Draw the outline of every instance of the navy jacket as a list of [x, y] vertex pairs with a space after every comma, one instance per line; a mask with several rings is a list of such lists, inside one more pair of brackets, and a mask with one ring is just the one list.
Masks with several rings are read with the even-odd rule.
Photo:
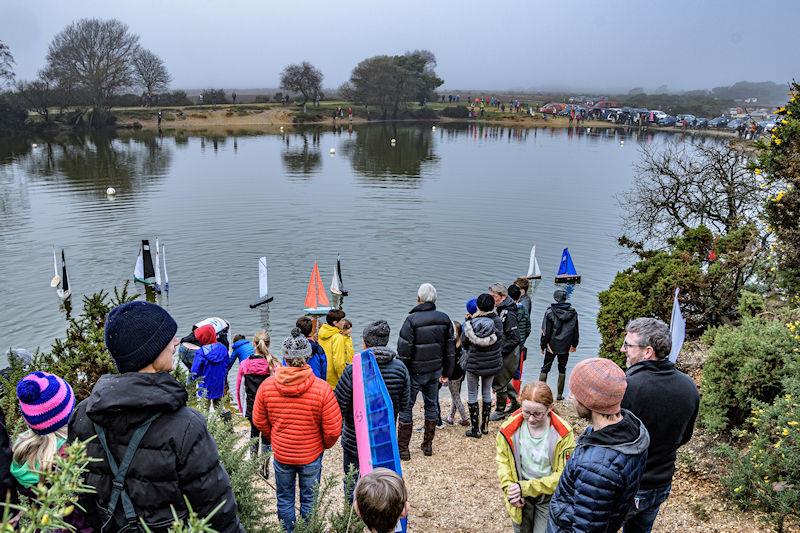
[[308, 361], [309, 366], [311, 367], [314, 374], [318, 379], [326, 380], [327, 374], [327, 359], [325, 351], [319, 343], [309, 338], [309, 342], [312, 348], [312, 354]]
[[583, 532], [618, 532], [639, 488], [642, 475], [645, 469], [650, 438], [644, 424], [633, 414], [623, 409], [623, 420], [594, 432], [590, 426], [579, 439], [572, 457], [568, 460], [549, 508], [548, 533]]

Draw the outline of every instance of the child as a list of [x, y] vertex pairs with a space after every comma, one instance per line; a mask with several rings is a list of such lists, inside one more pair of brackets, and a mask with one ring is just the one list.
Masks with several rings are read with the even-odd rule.
[[464, 369], [461, 365], [461, 345], [462, 327], [459, 322], [455, 321], [453, 322], [455, 338], [456, 360], [453, 371], [448, 381], [448, 388], [450, 392], [452, 401], [450, 411], [448, 417], [444, 419], [444, 423], [450, 425], [454, 425], [454, 417], [457, 409], [461, 418], [460, 426], [469, 426], [470, 422], [463, 404], [460, 393], [465, 375]]
[[195, 355], [191, 371], [191, 379], [203, 379], [198, 385], [197, 396], [209, 399], [213, 408], [220, 408], [226, 382], [227, 371], [228, 351], [224, 344], [217, 342], [217, 334], [213, 325], [204, 325], [194, 330], [194, 335], [200, 345]]
[[[23, 494], [33, 495], [31, 488], [40, 482], [40, 472], [45, 472], [52, 468], [55, 457], [61, 453], [67, 441], [67, 425], [75, 407], [75, 398], [71, 386], [60, 377], [44, 372], [36, 371], [22, 378], [17, 385], [16, 390], [22, 416], [28, 428], [17, 437], [13, 447], [13, 458], [10, 469], [12, 474], [21, 487]], [[65, 521], [80, 531], [84, 530], [84, 519], [80, 511], [76, 509], [66, 517]]]
[[307, 316], [302, 316], [296, 320], [296, 325], [307, 338], [312, 348], [312, 355], [308, 363], [316, 377], [326, 380], [327, 376], [327, 359], [325, 351], [320, 344], [315, 341], [314, 336], [314, 321]]
[[354, 509], [371, 533], [391, 533], [395, 531], [399, 520], [407, 516], [409, 508], [407, 491], [403, 479], [396, 473], [385, 468], [378, 468], [360, 478], [355, 487], [355, 500]]
[[326, 316], [326, 323], [321, 326], [318, 333], [318, 340], [327, 357], [327, 373], [326, 380], [334, 390], [345, 367], [352, 362], [354, 351], [353, 343], [351, 338], [342, 334], [345, 324], [345, 312], [340, 309], [331, 309]]
[[[253, 405], [258, 388], [269, 376], [274, 374], [275, 369], [280, 363], [270, 352], [271, 337], [265, 330], [259, 330], [255, 335], [252, 342], [253, 354], [241, 363], [238, 370], [236, 385], [236, 394], [239, 411], [243, 414], [250, 423], [250, 439], [260, 437], [262, 456], [271, 451], [271, 447], [266, 439], [252, 423], [252, 415]], [[269, 456], [263, 462], [261, 474], [266, 480], [269, 476]], [[259, 446], [257, 442], [252, 445], [251, 456], [258, 455]]]
[[234, 335], [232, 349], [228, 362], [228, 369], [230, 369], [234, 362], [238, 361], [240, 365], [248, 358], [254, 354], [254, 343], [247, 341], [246, 337], [241, 334]]

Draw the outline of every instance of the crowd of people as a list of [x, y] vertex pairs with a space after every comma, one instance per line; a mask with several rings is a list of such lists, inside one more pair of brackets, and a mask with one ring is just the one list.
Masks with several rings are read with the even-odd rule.
[[[313, 320], [303, 315], [274, 355], [270, 334], [260, 330], [249, 340], [237, 334], [229, 347], [224, 320], [207, 318], [182, 339], [176, 338], [177, 324], [165, 309], [147, 302], [133, 301], [111, 310], [106, 321], [104, 341], [119, 373], [101, 376], [87, 399], [77, 403], [69, 383], [58, 376], [34, 370], [17, 384], [19, 406], [28, 428], [11, 444], [3, 422], [0, 432], [0, 487], [13, 499], [17, 493], [28, 494], [68, 442], [85, 439], [91, 461], [84, 482], [94, 490], [80, 495], [77, 508], [65, 518], [78, 531], [127, 531], [142, 522], [154, 531], [165, 531], [173, 521], [172, 507], [181, 519], [188, 515], [188, 505], [202, 517], [217, 509], [209, 524], [218, 532], [242, 531], [231, 484], [203, 415], [187, 406], [187, 387], [172, 375], [177, 354], [197, 384], [197, 394], [213, 408], [223, 410], [227, 373], [237, 361], [236, 404], [251, 426], [252, 456], [263, 454], [262, 474], [266, 479], [274, 471], [278, 518], [287, 532], [295, 530], [298, 487], [300, 516], [309, 517], [321, 475], [323, 454], [341, 440], [346, 498], [371, 531], [389, 533], [408, 512], [408, 494], [403, 479], [383, 468], [360, 477], [353, 409], [353, 327], [341, 309], [331, 309], [317, 332]], [[382, 319], [363, 328], [360, 345], [374, 354], [393, 406], [400, 459], [410, 460], [414, 406], [422, 393], [424, 432], [420, 448], [424, 456], [432, 455], [436, 429], [460, 416], [468, 439], [490, 434], [489, 421], [501, 421], [496, 437], [496, 459], [500, 484], [514, 532], [609, 531], [650, 532], [660, 506], [669, 496], [677, 449], [691, 438], [700, 398], [693, 382], [670, 363], [671, 337], [668, 327], [658, 319], [642, 318], [630, 322], [621, 351], [626, 355], [627, 373], [609, 359], [591, 358], [577, 363], [569, 377], [570, 397], [579, 416], [592, 423], [577, 441], [571, 425], [557, 412], [553, 392], [546, 382], [552, 363], [558, 361], [557, 399], [563, 399], [568, 357], [579, 345], [577, 313], [559, 289], [543, 317], [539, 346], [544, 361], [538, 381], [516, 388], [527, 353], [525, 342], [531, 333], [529, 281], [522, 277], [509, 286], [498, 282], [467, 302], [463, 324], [436, 308], [437, 290], [427, 282], [419, 287], [417, 300], [400, 329], [396, 350], [389, 346], [390, 325]], [[442, 418], [439, 391], [446, 384], [453, 400], [449, 414]], [[462, 381], [467, 380], [467, 410], [461, 402]]]

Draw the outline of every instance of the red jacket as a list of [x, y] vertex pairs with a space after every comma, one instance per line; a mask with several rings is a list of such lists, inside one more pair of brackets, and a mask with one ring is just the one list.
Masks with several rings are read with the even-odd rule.
[[259, 387], [255, 400], [253, 411], [253, 423], [266, 438], [271, 442], [275, 459], [281, 463], [291, 465], [305, 465], [314, 461], [324, 450], [332, 447], [341, 435], [342, 423], [340, 408], [331, 388], [326, 381], [316, 378], [308, 364], [302, 367], [281, 367]]

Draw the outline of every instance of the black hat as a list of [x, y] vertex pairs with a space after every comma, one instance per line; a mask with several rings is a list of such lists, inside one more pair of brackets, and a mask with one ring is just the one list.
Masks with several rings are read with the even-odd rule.
[[367, 325], [363, 331], [363, 339], [367, 347], [385, 347], [388, 343], [390, 332], [390, 328], [388, 324], [385, 320], [378, 320]]
[[489, 293], [484, 293], [479, 295], [477, 299], [477, 306], [480, 311], [485, 312], [491, 312], [495, 308], [495, 304], [494, 299]]
[[104, 332], [105, 343], [120, 373], [138, 371], [154, 362], [172, 340], [177, 332], [177, 324], [168, 312], [158, 305], [143, 301], [132, 301], [114, 308], [107, 316]]

